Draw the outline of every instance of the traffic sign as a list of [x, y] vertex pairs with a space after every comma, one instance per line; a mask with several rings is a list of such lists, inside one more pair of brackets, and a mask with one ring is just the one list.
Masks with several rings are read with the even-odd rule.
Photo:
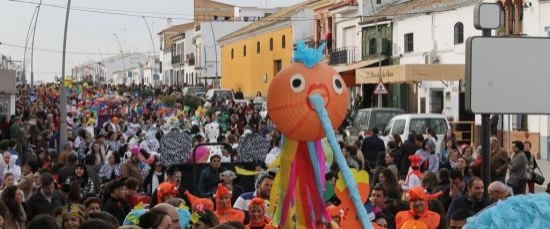
[[383, 83], [384, 82], [379, 82], [379, 83], [376, 87], [373, 93], [378, 95], [381, 94], [388, 94], [388, 91]]

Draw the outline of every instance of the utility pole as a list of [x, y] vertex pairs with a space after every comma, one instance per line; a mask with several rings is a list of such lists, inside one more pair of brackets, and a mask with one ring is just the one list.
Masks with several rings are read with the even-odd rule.
[[68, 0], [66, 12], [63, 44], [62, 65], [62, 69], [60, 87], [60, 146], [63, 147], [67, 144], [67, 96], [64, 82], [65, 80], [65, 67], [66, 47], [67, 33], [69, 16], [71, 0]]

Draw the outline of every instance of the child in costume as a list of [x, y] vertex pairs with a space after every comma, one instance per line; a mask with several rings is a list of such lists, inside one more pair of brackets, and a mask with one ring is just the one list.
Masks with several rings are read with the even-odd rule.
[[402, 189], [403, 191], [407, 191], [412, 189], [421, 185], [422, 174], [420, 170], [420, 164], [422, 160], [422, 157], [418, 155], [412, 155], [407, 158], [411, 161], [411, 168], [408, 174], [407, 174], [405, 182], [401, 182], [402, 184]]

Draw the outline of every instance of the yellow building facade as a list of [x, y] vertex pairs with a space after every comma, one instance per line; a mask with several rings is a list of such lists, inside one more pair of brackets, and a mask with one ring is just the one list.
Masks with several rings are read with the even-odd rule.
[[221, 72], [222, 76], [221, 83], [221, 88], [234, 89], [236, 92], [239, 87], [246, 98], [254, 98], [259, 91], [264, 96], [266, 96], [271, 81], [278, 71], [291, 63], [293, 49], [292, 26], [288, 26], [257, 34], [253, 33], [238, 40], [226, 44], [221, 47]]

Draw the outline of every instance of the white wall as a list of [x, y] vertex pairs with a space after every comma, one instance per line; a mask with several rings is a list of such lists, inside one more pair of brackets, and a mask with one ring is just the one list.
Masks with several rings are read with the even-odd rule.
[[[244, 27], [252, 23], [253, 22], [244, 22], [240, 21], [230, 22], [221, 21], [219, 22], [211, 22], [213, 23], [205, 22], [201, 23], [200, 39], [202, 43], [201, 50], [201, 57], [197, 57], [197, 54], [195, 53], [196, 59], [196, 64], [205, 67], [199, 74], [206, 77], [221, 76], [221, 49], [217, 40], [226, 35]], [[217, 68], [217, 74], [215, 73]]]
[[162, 84], [171, 85], [172, 83], [172, 79], [171, 81], [172, 76], [170, 72], [171, 69], [172, 71], [171, 60], [171, 49], [164, 49], [162, 52]]
[[[393, 57], [400, 57], [400, 64], [425, 64], [426, 60], [425, 56], [432, 52], [434, 53], [433, 58], [437, 58], [440, 64], [465, 64], [465, 42], [468, 37], [481, 34], [481, 32], [476, 30], [473, 26], [473, 5], [453, 10], [407, 18], [393, 21]], [[432, 113], [430, 105], [432, 102], [430, 96], [431, 91], [443, 91], [443, 112], [448, 117], [453, 117], [455, 121], [460, 119], [459, 114], [459, 81], [422, 81], [418, 90], [418, 101], [419, 107], [421, 98], [426, 98], [426, 112]], [[454, 27], [457, 22], [462, 22], [464, 29], [464, 43], [454, 45]], [[404, 53], [404, 35], [408, 33], [413, 33], [413, 52]], [[446, 94], [450, 92], [450, 97], [447, 101]]]
[[313, 39], [314, 35], [314, 28], [315, 28], [313, 20], [304, 20], [304, 18], [312, 18], [313, 16], [313, 10], [312, 10], [308, 8], [301, 10], [293, 15], [291, 17], [292, 24], [293, 42], [300, 40], [302, 40]]

